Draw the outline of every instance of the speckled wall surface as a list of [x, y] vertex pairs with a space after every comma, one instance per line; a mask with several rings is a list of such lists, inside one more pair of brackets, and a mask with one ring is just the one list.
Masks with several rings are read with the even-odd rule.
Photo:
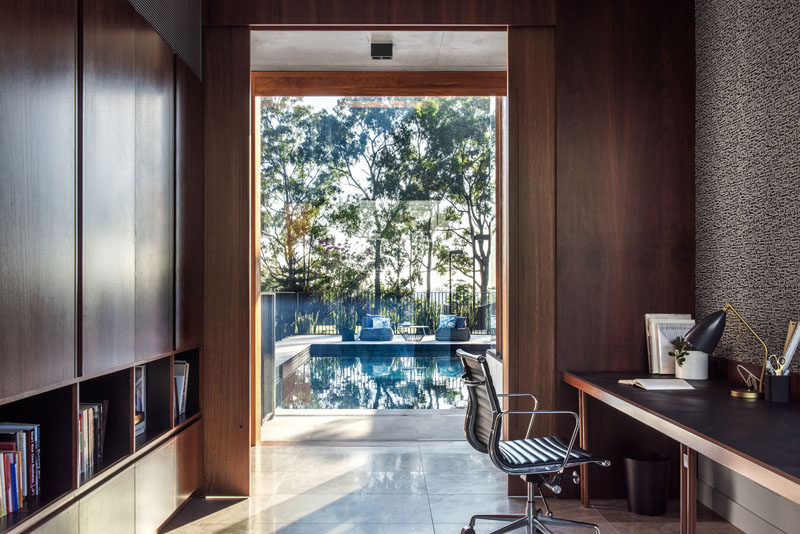
[[170, 46], [173, 50], [199, 78], [202, 78], [202, 42], [201, 29], [202, 21], [200, 0], [129, 0], [131, 4], [153, 27]]
[[[781, 352], [789, 319], [800, 320], [800, 0], [696, 0], [696, 314], [700, 318], [731, 301], [765, 341], [771, 352]], [[760, 345], [730, 313], [726, 331], [715, 355], [761, 364]], [[799, 356], [791, 367], [798, 371]]]

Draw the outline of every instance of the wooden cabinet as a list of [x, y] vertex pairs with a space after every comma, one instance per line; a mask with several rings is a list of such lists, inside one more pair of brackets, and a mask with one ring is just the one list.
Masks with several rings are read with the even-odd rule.
[[188, 428], [177, 437], [176, 491], [177, 505], [182, 503], [195, 491], [201, 486], [203, 479], [203, 424], [202, 420]]
[[80, 534], [135, 534], [135, 477], [134, 468], [132, 467], [113, 477], [106, 483], [93, 491], [80, 501]]
[[178, 437], [166, 443], [137, 462], [135, 466], [136, 532], [140, 534], [151, 534], [157, 531], [158, 527], [171, 515], [178, 505], [176, 497], [176, 466], [177, 462], [176, 451]]
[[76, 130], [75, 126], [77, 18], [75, 0], [13, 0], [0, 3], [0, 182], [0, 247], [3, 273], [0, 281], [0, 399], [36, 389], [75, 377], [76, 184]]
[[177, 351], [198, 347], [202, 344], [204, 255], [203, 240], [204, 211], [203, 180], [203, 87], [201, 82], [181, 59], [176, 58], [175, 73], [175, 126], [176, 130], [175, 163], [176, 216], [175, 311], [175, 338]]
[[135, 239], [135, 70], [136, 32], [138, 15], [126, 0], [84, 0], [83, 5], [83, 123], [82, 236], [83, 249], [82, 260], [82, 373], [88, 374], [132, 362], [134, 353]]
[[135, 36], [135, 357], [139, 358], [161, 354], [171, 351], [173, 347], [173, 279], [174, 239], [174, 58], [172, 51], [159, 35], [144, 19], [137, 15], [137, 26]]

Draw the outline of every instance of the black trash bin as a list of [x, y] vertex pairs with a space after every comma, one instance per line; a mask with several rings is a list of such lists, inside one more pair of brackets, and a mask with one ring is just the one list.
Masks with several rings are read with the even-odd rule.
[[648, 456], [625, 458], [625, 467], [628, 498], [628, 507], [631, 512], [642, 515], [661, 515], [665, 513], [666, 509], [669, 467], [669, 457], [657, 454], [652, 454]]

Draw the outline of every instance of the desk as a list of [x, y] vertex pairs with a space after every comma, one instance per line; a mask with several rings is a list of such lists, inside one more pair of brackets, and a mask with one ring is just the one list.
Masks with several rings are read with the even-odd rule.
[[[694, 534], [696, 526], [696, 482], [697, 452], [800, 505], [800, 408], [797, 404], [773, 405], [762, 400], [751, 401], [730, 397], [730, 384], [718, 380], [689, 381], [696, 389], [679, 391], [647, 391], [637, 387], [620, 385], [616, 381], [622, 378], [645, 378], [646, 374], [571, 372], [563, 372], [562, 380], [579, 391], [580, 445], [586, 448], [589, 429], [586, 406], [587, 396], [595, 398], [679, 442], [681, 449], [681, 533]], [[589, 485], [588, 470], [585, 465], [581, 470], [581, 501], [586, 507], [589, 503]]]

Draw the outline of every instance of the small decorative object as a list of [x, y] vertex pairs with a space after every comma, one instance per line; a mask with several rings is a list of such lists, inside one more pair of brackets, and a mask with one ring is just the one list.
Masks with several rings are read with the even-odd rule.
[[737, 388], [731, 390], [731, 396], [748, 399], [757, 399], [763, 396], [764, 379], [769, 356], [769, 352], [765, 343], [732, 305], [728, 302], [723, 309], [713, 313], [705, 318], [687, 333], [686, 340], [695, 347], [709, 354], [714, 351], [725, 329], [727, 312], [731, 310], [761, 344], [764, 350], [764, 354], [760, 376], [756, 385], [748, 381], [747, 389]]
[[676, 378], [703, 380], [708, 378], [708, 355], [701, 351], [697, 350], [680, 335], [670, 342], [675, 349], [668, 354], [676, 359], [675, 374]]
[[134, 423], [135, 421], [135, 435], [137, 436], [145, 432], [146, 428], [146, 370], [144, 366], [136, 366], [134, 369], [135, 378], [134, 382], [135, 408]]
[[417, 343], [421, 341], [427, 333], [428, 326], [412, 325], [408, 323], [405, 323], [398, 326], [400, 333], [405, 341]]

